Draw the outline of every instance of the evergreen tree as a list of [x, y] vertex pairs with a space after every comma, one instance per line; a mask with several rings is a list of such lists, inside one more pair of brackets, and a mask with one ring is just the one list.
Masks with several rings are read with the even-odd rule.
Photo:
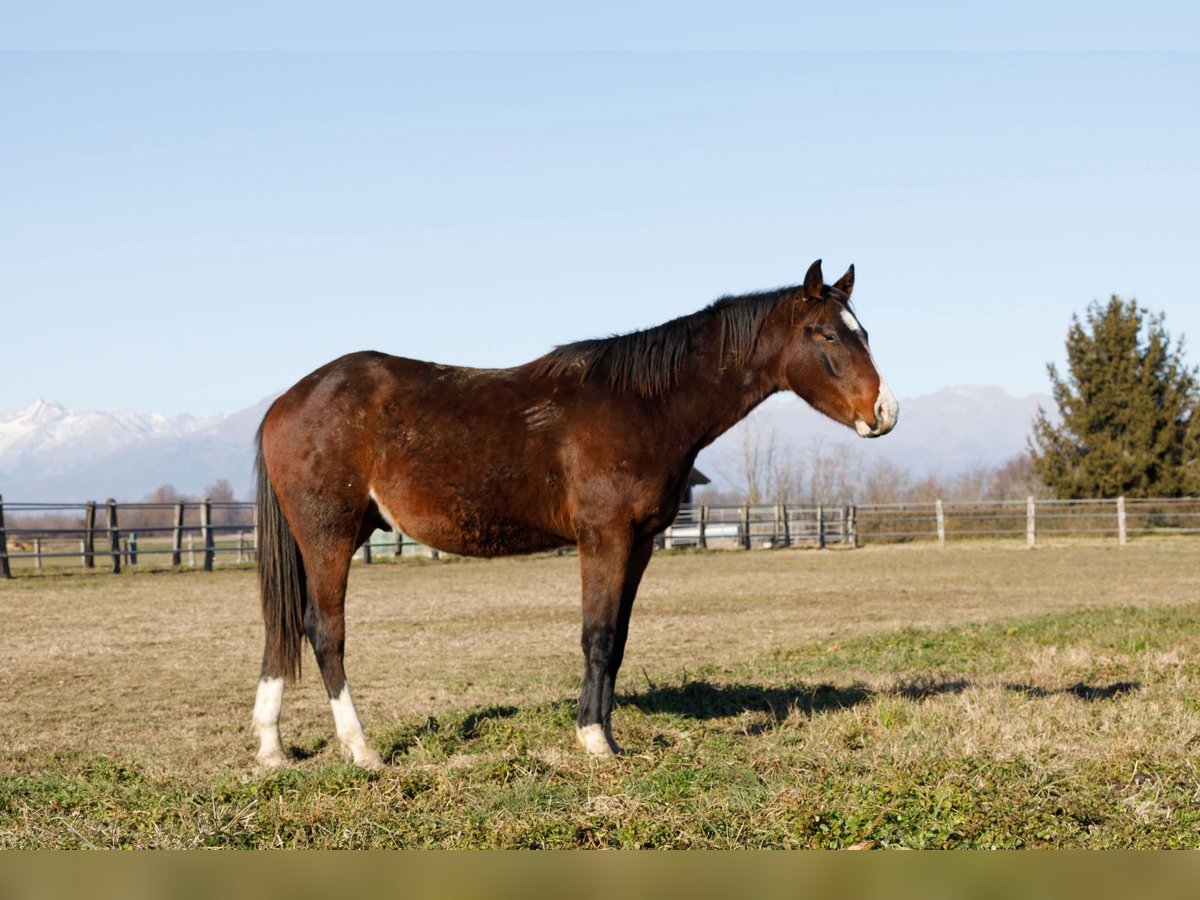
[[1197, 372], [1184, 363], [1182, 341], [1173, 346], [1163, 324], [1163, 316], [1113, 296], [1106, 305], [1090, 304], [1083, 324], [1074, 316], [1066, 341], [1069, 374], [1062, 379], [1053, 363], [1048, 366], [1055, 401], [1063, 418], [1057, 427], [1039, 410], [1030, 447], [1037, 476], [1060, 498], [1176, 496], [1200, 493], [1200, 423]]

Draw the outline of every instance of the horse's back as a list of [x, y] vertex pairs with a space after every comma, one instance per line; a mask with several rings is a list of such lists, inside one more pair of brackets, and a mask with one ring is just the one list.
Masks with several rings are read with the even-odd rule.
[[454, 367], [366, 351], [340, 357], [305, 377], [276, 401], [263, 423], [264, 454], [273, 482], [286, 481], [302, 499], [292, 504], [334, 519], [342, 509], [351, 517], [376, 513], [384, 522], [440, 549], [474, 555], [497, 555], [551, 548], [571, 542], [570, 527], [563, 510], [561, 414], [549, 393], [519, 370], [491, 370]]

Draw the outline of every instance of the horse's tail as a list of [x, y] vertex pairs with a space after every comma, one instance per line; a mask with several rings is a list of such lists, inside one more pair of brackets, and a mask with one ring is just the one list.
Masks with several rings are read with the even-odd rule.
[[293, 534], [280, 505], [265, 465], [261, 425], [256, 436], [257, 452], [255, 465], [257, 477], [258, 574], [266, 638], [263, 663], [263, 677], [282, 677], [290, 683], [300, 676], [306, 590], [303, 561]]

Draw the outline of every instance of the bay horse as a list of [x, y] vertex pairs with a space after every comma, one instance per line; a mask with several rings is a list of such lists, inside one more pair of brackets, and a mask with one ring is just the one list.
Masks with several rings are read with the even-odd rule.
[[343, 668], [344, 604], [351, 556], [376, 528], [399, 530], [434, 548], [456, 554], [491, 557], [576, 546], [581, 564], [583, 679], [576, 723], [577, 742], [589, 753], [605, 757], [621, 752], [612, 736], [611, 711], [634, 599], [657, 535], [674, 520], [698, 452], [773, 393], [789, 388], [820, 412], [868, 437], [884, 435], [896, 424], [899, 405], [876, 369], [865, 332], [850, 309], [854, 267], [832, 286], [825, 285], [818, 259], [798, 286], [718, 300], [700, 311], [646, 330], [560, 346], [539, 359], [506, 370], [443, 366], [369, 351], [348, 354], [316, 370], [279, 397], [266, 414], [257, 434], [258, 567], [266, 640], [253, 717], [260, 765], [284, 764], [279, 722], [284, 684], [299, 676], [303, 638], [311, 643], [329, 700], [341, 748], [357, 765], [379, 767], [382, 759], [365, 737]]

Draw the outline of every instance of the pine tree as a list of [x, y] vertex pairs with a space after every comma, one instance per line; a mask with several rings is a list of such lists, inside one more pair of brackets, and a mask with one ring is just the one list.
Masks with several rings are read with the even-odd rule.
[[1066, 343], [1069, 374], [1062, 379], [1053, 363], [1048, 366], [1055, 401], [1063, 418], [1057, 427], [1039, 410], [1030, 447], [1037, 475], [1060, 498], [1175, 496], [1200, 493], [1200, 423], [1197, 372], [1184, 363], [1182, 342], [1172, 345], [1161, 314], [1153, 314], [1136, 303], [1113, 296], [1105, 306], [1095, 303], [1088, 307], [1085, 324], [1073, 316]]

